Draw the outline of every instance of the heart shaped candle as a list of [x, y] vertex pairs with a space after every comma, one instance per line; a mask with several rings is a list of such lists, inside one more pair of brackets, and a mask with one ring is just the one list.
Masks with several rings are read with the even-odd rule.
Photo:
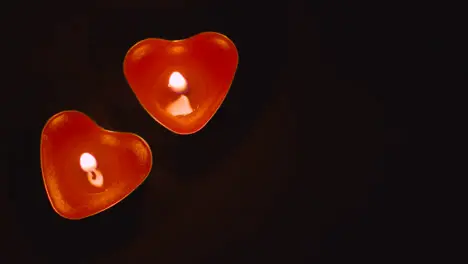
[[117, 132], [106, 130], [100, 127], [84, 114], [77, 111], [63, 111], [50, 118], [43, 129], [41, 139], [41, 168], [46, 191], [53, 208], [59, 215], [69, 219], [80, 219], [91, 216], [112, 207], [131, 193], [147, 178], [152, 166], [152, 154], [149, 146], [142, 138], [134, 134]]
[[215, 114], [228, 93], [236, 71], [238, 62], [238, 52], [232, 41], [222, 34], [211, 32], [204, 32], [187, 39], [172, 41], [152, 38], [143, 40], [134, 45], [128, 52], [125, 58], [123, 66], [127, 81], [141, 104], [154, 119], [172, 132], [179, 134], [192, 134], [203, 128]]

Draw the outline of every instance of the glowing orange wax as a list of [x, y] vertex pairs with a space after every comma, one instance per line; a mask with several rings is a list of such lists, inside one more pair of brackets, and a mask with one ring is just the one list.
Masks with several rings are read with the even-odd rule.
[[183, 40], [172, 41], [152, 38], [143, 40], [134, 45], [128, 52], [124, 61], [124, 73], [131, 88], [142, 105], [155, 120], [171, 131], [178, 134], [192, 134], [202, 129], [218, 110], [229, 90], [237, 68], [238, 60], [238, 52], [232, 41], [222, 34], [211, 32], [205, 32]]
[[152, 154], [149, 146], [142, 138], [134, 134], [117, 132], [106, 130], [100, 127], [84, 114], [77, 111], [63, 111], [50, 118], [43, 129], [41, 139], [41, 161], [42, 173], [46, 191], [53, 208], [59, 215], [69, 219], [80, 219], [91, 216], [111, 207], [123, 199], [136, 189], [146, 178], [151, 170], [152, 162]]

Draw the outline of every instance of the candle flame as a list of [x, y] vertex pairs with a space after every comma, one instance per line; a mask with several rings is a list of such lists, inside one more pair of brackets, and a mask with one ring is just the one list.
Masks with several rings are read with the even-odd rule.
[[84, 170], [86, 172], [91, 172], [97, 168], [97, 162], [93, 155], [92, 155], [89, 153], [83, 153], [80, 158], [80, 165], [83, 171]]
[[104, 179], [102, 173], [98, 170], [97, 169], [97, 162], [94, 156], [89, 153], [83, 153], [80, 158], [80, 163], [81, 169], [87, 173], [87, 178], [90, 184], [94, 186], [95, 187], [102, 187], [104, 183]]
[[174, 71], [170, 76], [168, 85], [173, 91], [178, 93], [186, 91], [187, 86], [187, 82], [180, 72]]

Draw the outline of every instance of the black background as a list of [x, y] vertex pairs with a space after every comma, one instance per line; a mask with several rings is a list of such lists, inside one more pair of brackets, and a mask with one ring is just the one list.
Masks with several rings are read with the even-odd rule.
[[[381, 17], [385, 8], [354, 3], [291, 1], [260, 3], [227, 3], [211, 1], [174, 1], [146, 3], [142, 1], [101, 1], [96, 3], [18, 3], [18, 8], [3, 16], [4, 86], [2, 96], [3, 136], [3, 153], [1, 177], [1, 263], [342, 263], [346, 261], [385, 263], [415, 250], [408, 246], [415, 234], [400, 231], [408, 226], [409, 213], [402, 206], [405, 188], [392, 189], [389, 180], [383, 175], [384, 143], [389, 147], [388, 160], [394, 160], [406, 139], [402, 120], [386, 119], [387, 137], [383, 137], [383, 95], [392, 96], [397, 81], [390, 70], [402, 57], [393, 30]], [[40, 170], [39, 149], [41, 128], [53, 114], [69, 108], [84, 112], [106, 129], [138, 133], [151, 145], [154, 158], [153, 170], [145, 183], [121, 203], [98, 215], [81, 221], [64, 220], [53, 211], [45, 194]], [[139, 104], [126, 82], [122, 72], [122, 62], [126, 52], [137, 41], [149, 37], [172, 39], [186, 38], [203, 31], [218, 31], [230, 37], [238, 47], [240, 58], [238, 70], [228, 96], [220, 110], [203, 130], [191, 136], [180, 136], [171, 133], [152, 120]]]

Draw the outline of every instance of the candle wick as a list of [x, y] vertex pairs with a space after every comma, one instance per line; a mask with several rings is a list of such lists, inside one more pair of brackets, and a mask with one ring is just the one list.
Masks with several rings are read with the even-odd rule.
[[89, 183], [95, 187], [101, 188], [103, 185], [104, 180], [102, 174], [99, 170], [95, 169], [93, 169], [87, 173], [87, 176]]
[[93, 171], [91, 171], [92, 179], [95, 180], [96, 178], [96, 173], [93, 169]]

